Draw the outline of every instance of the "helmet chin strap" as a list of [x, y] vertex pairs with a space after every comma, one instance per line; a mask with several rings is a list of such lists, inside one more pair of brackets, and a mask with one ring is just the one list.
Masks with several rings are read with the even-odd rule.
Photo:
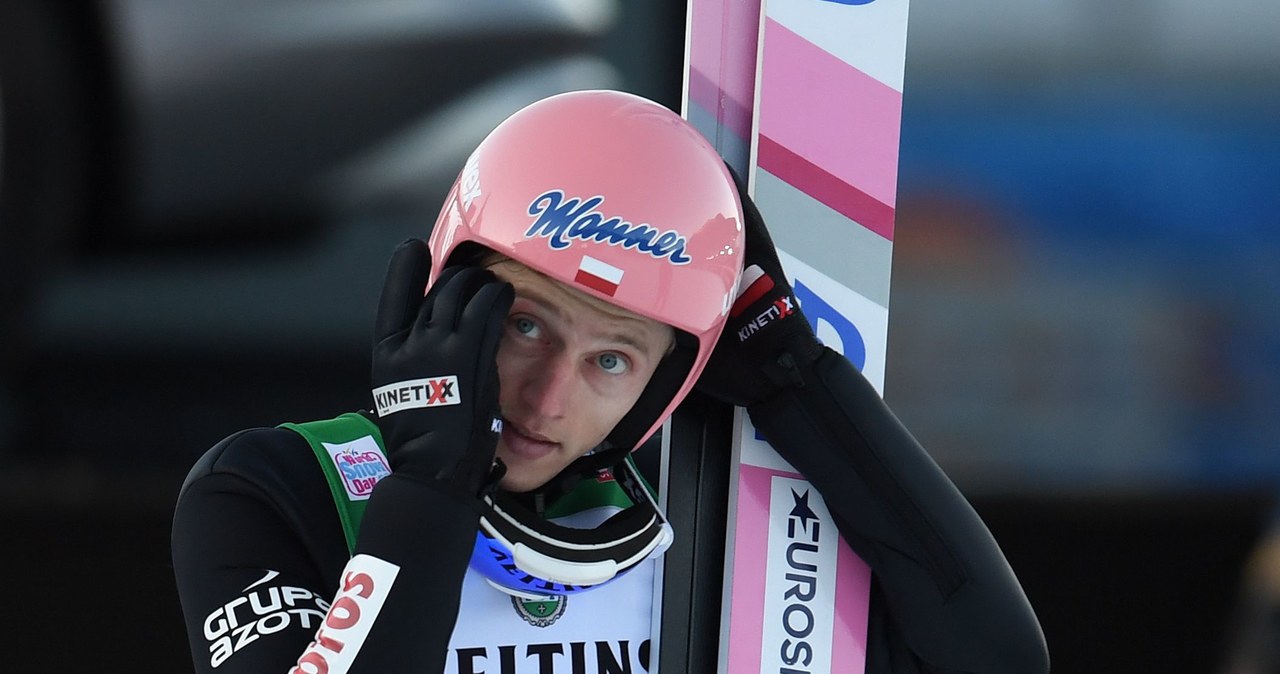
[[609, 582], [629, 571], [645, 560], [661, 554], [672, 544], [674, 533], [633, 467], [623, 462], [618, 467], [614, 477], [633, 504], [616, 512], [594, 528], [580, 529], [549, 522], [529, 509], [522, 498], [531, 496], [498, 491], [485, 497], [480, 528], [471, 564], [501, 591], [518, 596], [579, 593]]
[[[688, 373], [695, 351], [678, 345], [662, 362], [634, 407], [600, 445], [575, 460], [546, 483], [529, 492], [519, 493], [499, 490], [485, 496], [481, 526], [471, 564], [496, 588], [514, 596], [576, 593], [590, 589], [626, 573], [646, 559], [663, 553], [671, 544], [675, 533], [634, 468], [626, 463], [626, 458], [673, 398]], [[615, 480], [634, 505], [624, 508], [593, 529], [568, 529], [545, 519], [546, 507], [574, 489], [584, 479], [597, 477], [603, 469], [612, 469]]]
[[554, 502], [559, 498], [572, 491], [581, 480], [595, 477], [603, 470], [615, 467], [627, 457], [631, 450], [621, 447], [611, 447], [607, 441], [571, 463], [553, 478], [541, 486], [522, 494], [513, 494], [541, 516], [545, 504]]

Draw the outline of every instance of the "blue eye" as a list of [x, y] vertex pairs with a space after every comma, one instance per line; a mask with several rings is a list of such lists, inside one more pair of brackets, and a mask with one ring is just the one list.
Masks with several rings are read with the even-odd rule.
[[629, 363], [624, 357], [616, 353], [610, 352], [600, 354], [597, 358], [597, 363], [602, 369], [611, 374], [622, 374], [628, 371], [629, 367]]
[[512, 318], [512, 325], [516, 332], [522, 335], [532, 337], [536, 337], [539, 330], [537, 324], [532, 320], [526, 317], [520, 316]]

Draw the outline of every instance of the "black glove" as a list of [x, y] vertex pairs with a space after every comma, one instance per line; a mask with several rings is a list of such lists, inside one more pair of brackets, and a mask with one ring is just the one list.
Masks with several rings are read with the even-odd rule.
[[758, 210], [747, 194], [744, 183], [734, 174], [744, 212], [746, 236], [743, 279], [723, 333], [696, 385], [697, 389], [719, 400], [741, 406], [747, 406], [770, 399], [782, 388], [804, 386], [801, 370], [811, 364], [824, 351], [809, 322], [802, 313], [793, 291], [785, 276], [774, 245]]
[[472, 497], [501, 478], [502, 468], [493, 461], [501, 427], [496, 353], [514, 294], [511, 285], [497, 280], [487, 269], [454, 266], [443, 271], [431, 290], [423, 296], [431, 266], [429, 249], [424, 241], [411, 238], [398, 246], [391, 257], [375, 323], [371, 378], [375, 408], [393, 472], [422, 480], [438, 480]]

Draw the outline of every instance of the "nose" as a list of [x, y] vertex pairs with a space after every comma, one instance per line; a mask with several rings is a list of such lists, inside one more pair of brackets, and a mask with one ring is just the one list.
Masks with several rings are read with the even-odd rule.
[[575, 364], [561, 352], [539, 360], [536, 366], [532, 367], [522, 383], [520, 391], [521, 402], [532, 412], [546, 418], [562, 418], [571, 407], [575, 383]]

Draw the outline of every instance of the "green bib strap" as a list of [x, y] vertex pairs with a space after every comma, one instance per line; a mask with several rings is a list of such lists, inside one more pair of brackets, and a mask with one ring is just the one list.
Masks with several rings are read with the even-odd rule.
[[[622, 509], [632, 505], [632, 501], [618, 483], [612, 480], [604, 481], [588, 477], [579, 481], [570, 492], [562, 496], [547, 507], [544, 515], [548, 520], [576, 513], [586, 509], [604, 506], [612, 506]], [[640, 473], [630, 455], [623, 459], [630, 465], [633, 473], [640, 477], [640, 481], [655, 499], [656, 493]]]
[[[308, 442], [321, 466], [331, 491], [346, 541], [349, 554], [353, 554], [360, 525], [369, 497], [378, 480], [391, 474], [379, 428], [371, 421], [359, 413], [345, 413], [333, 419], [300, 423], [285, 423], [278, 426], [296, 432]], [[552, 518], [568, 515], [590, 508], [608, 505], [624, 508], [632, 504], [623, 489], [613, 480], [603, 482], [593, 479], [584, 479], [568, 494], [559, 499], [547, 509], [546, 516]], [[625, 459], [635, 468], [630, 456]], [[645, 482], [651, 494], [653, 489]]]
[[391, 473], [379, 429], [373, 422], [358, 413], [346, 413], [332, 419], [302, 423], [285, 423], [278, 426], [296, 432], [308, 442], [321, 465], [335, 503], [346, 541], [349, 554], [354, 554], [355, 543], [368, 498], [377, 482]]

